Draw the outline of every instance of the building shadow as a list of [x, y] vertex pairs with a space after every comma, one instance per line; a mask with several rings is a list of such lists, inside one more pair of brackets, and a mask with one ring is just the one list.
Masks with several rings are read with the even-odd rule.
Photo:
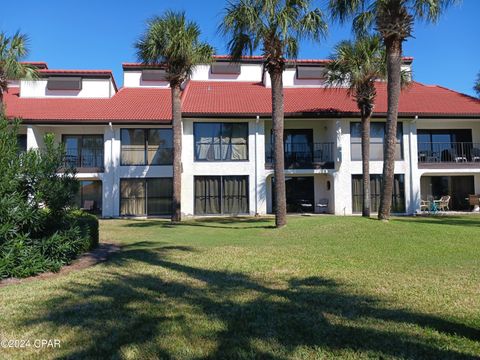
[[[187, 247], [175, 247], [139, 248], [132, 245], [123, 247], [122, 252], [114, 255], [110, 264], [121, 265], [123, 270], [133, 261], [158, 270], [154, 276], [152, 272], [130, 273], [107, 265], [100, 281], [70, 282], [55, 296], [38, 305], [38, 309], [18, 320], [20, 326], [49, 326], [75, 332], [74, 344], [67, 348], [66, 358], [122, 358], [122, 348], [137, 348], [148, 358], [170, 359], [179, 356], [157, 340], [173, 336], [195, 342], [204, 339], [216, 343], [207, 355], [198, 358], [225, 359], [249, 358], [264, 359], [288, 359], [298, 347], [338, 354], [349, 350], [360, 355], [378, 358], [473, 359], [478, 357], [454, 350], [432, 333], [480, 341], [480, 330], [463, 324], [430, 315], [388, 308], [377, 298], [359, 294], [333, 279], [317, 276], [291, 279], [283, 286], [270, 286], [243, 273], [206, 269], [199, 266], [184, 265], [174, 260], [176, 251], [192, 251]], [[423, 336], [419, 336], [417, 331], [398, 331], [398, 327], [408, 328], [420, 326]], [[257, 343], [271, 344], [277, 351], [269, 350]], [[213, 322], [219, 326], [207, 326], [204, 322]]]

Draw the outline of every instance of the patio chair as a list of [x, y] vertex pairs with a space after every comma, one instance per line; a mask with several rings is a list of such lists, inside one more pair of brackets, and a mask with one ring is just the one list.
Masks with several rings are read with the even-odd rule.
[[480, 160], [480, 149], [478, 148], [472, 148], [471, 153], [471, 157], [473, 162], [479, 162]]
[[442, 196], [437, 205], [439, 211], [449, 211], [449, 204], [451, 197], [448, 195], [444, 195], [446, 196]]
[[321, 199], [320, 199], [316, 206], [319, 210], [319, 212], [324, 213], [326, 213], [328, 210], [329, 200], [325, 198]]
[[427, 200], [421, 200], [421, 212], [425, 212], [430, 210], [430, 202]]

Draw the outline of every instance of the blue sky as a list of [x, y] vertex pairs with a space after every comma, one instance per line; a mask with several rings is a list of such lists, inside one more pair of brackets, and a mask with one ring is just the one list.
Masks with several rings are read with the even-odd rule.
[[[104, 0], [82, 0], [78, 1], [50, 0], [37, 1], [25, 0], [21, 2], [9, 1], [2, 5], [2, 15], [0, 21], [0, 30], [11, 34], [19, 29], [29, 35], [31, 52], [28, 60], [48, 62], [50, 68], [109, 69], [113, 70], [118, 84], [122, 83], [121, 62], [136, 61], [133, 43], [144, 30], [146, 20], [153, 15], [160, 14], [167, 9], [185, 10], [189, 18], [198, 22], [202, 30], [202, 38], [212, 44], [216, 49], [218, 54], [226, 53], [226, 42], [217, 32], [217, 27], [222, 18], [222, 14], [226, 1], [222, 0], [138, 0], [134, 1]], [[472, 87], [477, 74], [480, 70], [480, 27], [478, 26], [480, 10], [480, 0], [464, 0], [463, 3], [448, 10], [437, 25], [416, 23], [414, 37], [405, 44], [404, 55], [416, 57], [413, 65], [415, 80], [429, 84], [438, 84], [468, 94], [474, 94]], [[304, 43], [301, 48], [300, 58], [326, 58], [331, 52], [333, 47], [338, 41], [350, 37], [350, 29], [332, 25], [327, 39], [320, 44]]]

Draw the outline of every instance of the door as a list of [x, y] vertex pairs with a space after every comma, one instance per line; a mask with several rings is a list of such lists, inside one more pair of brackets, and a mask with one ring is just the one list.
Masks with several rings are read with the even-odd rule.
[[468, 198], [469, 195], [474, 194], [474, 176], [455, 176], [451, 178], [451, 191], [452, 197], [451, 201], [450, 206], [452, 210], [462, 210], [466, 211], [470, 209]]
[[285, 164], [285, 168], [306, 168], [313, 163], [313, 129], [286, 129], [284, 132]]

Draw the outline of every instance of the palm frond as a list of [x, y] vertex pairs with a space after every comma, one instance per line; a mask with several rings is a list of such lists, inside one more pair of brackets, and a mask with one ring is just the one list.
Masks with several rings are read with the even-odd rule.
[[238, 0], [228, 2], [223, 21], [219, 28], [220, 33], [227, 38], [230, 55], [234, 58], [247, 54], [251, 54], [260, 48], [267, 63], [283, 66], [286, 57], [295, 58], [298, 54], [298, 47], [301, 39], [311, 39], [317, 41], [324, 37], [327, 31], [327, 25], [322, 13], [319, 9], [311, 9], [311, 0]]
[[1, 32], [0, 35], [0, 94], [7, 90], [8, 80], [18, 80], [22, 79], [31, 80], [36, 79], [38, 76], [37, 68], [27, 63], [23, 63], [22, 61], [28, 54], [28, 47], [29, 39], [27, 35], [17, 32], [13, 36], [9, 37], [6, 33]]
[[137, 51], [137, 57], [142, 63], [149, 64], [162, 64], [166, 69], [168, 80], [172, 83], [180, 83], [186, 80], [191, 74], [194, 67], [199, 64], [211, 63], [214, 52], [214, 48], [207, 44], [200, 41], [200, 29], [196, 23], [187, 20], [184, 12], [179, 12], [167, 11], [161, 16], [154, 17], [147, 22], [147, 31], [139, 38], [135, 44]]

